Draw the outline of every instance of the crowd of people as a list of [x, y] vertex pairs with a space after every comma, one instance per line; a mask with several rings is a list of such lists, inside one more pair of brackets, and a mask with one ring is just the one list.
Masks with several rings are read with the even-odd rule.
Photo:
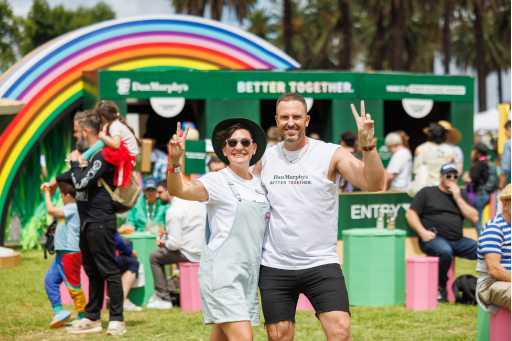
[[[188, 202], [168, 195], [166, 180], [157, 181], [152, 176], [144, 179], [143, 192], [129, 211], [125, 224], [117, 227], [116, 208], [110, 190], [129, 187], [138, 148], [138, 141], [132, 130], [120, 115], [115, 104], [109, 101], [102, 101], [96, 105], [95, 110], [76, 113], [74, 120], [74, 135], [77, 140], [77, 147], [69, 157], [70, 170], [58, 176], [50, 182], [42, 184], [41, 189], [45, 194], [47, 212], [52, 216], [61, 220], [56, 230], [55, 241], [56, 256], [45, 278], [45, 286], [55, 314], [50, 324], [53, 329], [65, 326], [68, 333], [96, 332], [101, 330], [100, 313], [104, 298], [104, 284], [106, 280], [110, 304], [110, 321], [107, 332], [110, 336], [126, 332], [122, 310], [133, 311], [143, 310], [128, 299], [128, 294], [139, 273], [138, 253], [130, 247], [131, 242], [121, 235], [135, 231], [150, 231], [156, 234], [165, 232], [167, 238], [160, 249], [151, 254], [150, 260], [155, 281], [155, 294], [148, 304], [149, 308], [167, 309], [172, 307], [163, 265], [181, 262], [199, 262], [207, 209], [201, 204]], [[78, 316], [70, 322], [71, 313], [62, 308], [59, 286], [64, 282], [74, 300]], [[87, 305], [80, 281], [80, 269], [82, 265], [89, 279], [89, 301]], [[54, 207], [51, 198], [58, 186], [65, 206]], [[209, 163], [212, 172], [226, 167], [218, 158], [212, 158]], [[153, 166], [157, 165], [160, 155], [155, 156]], [[88, 160], [82, 154], [87, 151], [90, 156]]]
[[[129, 188], [139, 142], [112, 102], [103, 100], [92, 110], [75, 114], [74, 126], [77, 148], [69, 157], [70, 170], [41, 185], [48, 213], [60, 220], [55, 238], [57, 254], [45, 278], [45, 286], [55, 314], [49, 326], [56, 328], [65, 326], [68, 333], [101, 332], [100, 311], [103, 303], [106, 283], [110, 300], [110, 319], [107, 334], [118, 335], [126, 332], [123, 311], [142, 311], [127, 298], [139, 272], [138, 253], [122, 235], [140, 231], [152, 231], [159, 247], [149, 255], [155, 293], [146, 308], [172, 309], [172, 292], [163, 266], [185, 262], [200, 262], [199, 282], [205, 324], [212, 324], [211, 340], [252, 340], [251, 326], [259, 325], [259, 288], [269, 340], [293, 340], [295, 312], [299, 294], [304, 293], [313, 306], [328, 338], [350, 339], [350, 312], [347, 292], [336, 249], [338, 224], [338, 193], [358, 191], [410, 191], [412, 172], [417, 177], [414, 198], [406, 216], [408, 223], [419, 235], [419, 246], [425, 254], [439, 257], [439, 302], [446, 302], [447, 271], [454, 256], [478, 260], [477, 270], [487, 274], [479, 282], [482, 302], [490, 309], [504, 303], [495, 297], [510, 294], [510, 266], [503, 265], [503, 259], [510, 259], [510, 184], [510, 155], [507, 168], [503, 163], [496, 185], [502, 192], [503, 212], [482, 227], [482, 210], [489, 201], [489, 180], [496, 172], [487, 159], [487, 149], [476, 143], [471, 156], [472, 166], [462, 177], [470, 190], [461, 191], [456, 182], [463, 173], [463, 153], [455, 144], [460, 141], [461, 134], [446, 121], [431, 124], [426, 130], [427, 142], [417, 147], [413, 157], [404, 130], [386, 135], [385, 144], [392, 155], [386, 173], [376, 149], [373, 121], [361, 102], [361, 115], [351, 106], [359, 133], [347, 131], [341, 135], [340, 144], [324, 143], [317, 134], [306, 137], [305, 132], [310, 120], [303, 96], [289, 93], [281, 96], [276, 103], [276, 125], [265, 133], [258, 124], [248, 119], [234, 118], [220, 121], [213, 130], [212, 145], [215, 154], [209, 158], [207, 174], [195, 177], [185, 176], [181, 170], [181, 161], [188, 134], [198, 135], [191, 125], [178, 125], [165, 153], [153, 147], [151, 157], [154, 172], [143, 181], [142, 192], [122, 225], [118, 227], [115, 215], [119, 208], [111, 193], [115, 188]], [[70, 322], [71, 313], [62, 308], [59, 286], [63, 281], [75, 302], [78, 317]], [[475, 223], [481, 236], [479, 243], [462, 235], [462, 219]], [[81, 265], [89, 278], [89, 301], [87, 305], [80, 283]], [[53, 207], [51, 197], [58, 186], [65, 206]], [[506, 126], [508, 138], [501, 162], [510, 154], [510, 121]], [[501, 236], [501, 246], [494, 242], [497, 234]]]

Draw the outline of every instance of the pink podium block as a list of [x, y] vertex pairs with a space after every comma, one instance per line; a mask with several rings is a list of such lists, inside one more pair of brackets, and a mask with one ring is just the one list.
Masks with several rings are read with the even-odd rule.
[[426, 310], [437, 309], [438, 274], [438, 269], [439, 257], [410, 257], [406, 259], [406, 309], [421, 311]]
[[198, 311], [202, 310], [202, 304], [200, 295], [198, 279], [199, 263], [194, 263], [191, 262], [187, 263], [179, 263], [180, 281], [180, 303], [182, 311]]
[[501, 306], [497, 315], [490, 314], [489, 331], [489, 341], [511, 341], [511, 311]]
[[[452, 286], [455, 280], [455, 257], [452, 257], [452, 262], [449, 269], [447, 274], [448, 278], [446, 286], [447, 292], [447, 297], [448, 301], [452, 301], [456, 299], [455, 298], [453, 291]], [[438, 258], [436, 257], [426, 256], [428, 257], [426, 258]]]
[[[62, 304], [70, 305], [74, 305], [74, 302], [64, 282], [62, 282], [59, 289], [60, 289], [61, 298]], [[80, 273], [81, 288], [84, 292], [87, 303], [89, 300], [89, 280], [82, 266], [81, 268]], [[102, 311], [107, 309], [106, 299], [107, 293], [106, 285], [105, 284], [104, 302], [103, 300]]]
[[306, 296], [302, 294], [300, 294], [297, 305], [297, 310], [310, 311], [314, 310], [314, 308]]

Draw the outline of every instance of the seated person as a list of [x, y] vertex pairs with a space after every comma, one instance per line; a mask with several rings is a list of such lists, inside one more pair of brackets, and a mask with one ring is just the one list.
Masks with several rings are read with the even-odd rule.
[[446, 164], [441, 167], [439, 181], [439, 186], [425, 187], [417, 193], [405, 215], [408, 223], [419, 235], [419, 244], [421, 251], [430, 256], [439, 257], [438, 303], [448, 303], [446, 285], [448, 278], [447, 274], [454, 256], [475, 260], [477, 256], [477, 241], [463, 236], [463, 220], [466, 219], [474, 224], [478, 219], [478, 211], [471, 207], [469, 197], [457, 186], [458, 172], [455, 164]]
[[206, 215], [206, 206], [199, 202], [183, 200], [175, 197], [170, 197], [166, 188], [163, 190], [165, 182], [161, 181], [157, 187], [163, 191], [159, 192], [160, 200], [164, 202], [169, 201], [171, 205], [166, 214], [166, 223], [167, 239], [160, 244], [161, 249], [151, 252], [150, 257], [151, 270], [153, 274], [155, 287], [155, 294], [150, 300], [147, 306], [149, 308], [162, 309], [172, 309], [171, 292], [168, 287], [165, 272], [164, 265], [185, 262], [199, 262], [205, 233]]
[[142, 309], [131, 302], [127, 297], [132, 286], [138, 276], [139, 264], [136, 251], [131, 249], [131, 247], [127, 246], [117, 232], [115, 238], [116, 258], [121, 274], [121, 278], [124, 296], [123, 310], [128, 311], [141, 311]]
[[144, 231], [149, 231], [153, 225], [160, 225], [159, 230], [163, 230], [165, 223], [165, 212], [167, 211], [168, 205], [163, 205], [157, 197], [157, 182], [154, 178], [150, 177], [144, 181], [144, 193], [138, 200], [133, 208], [129, 212], [126, 222], [117, 230], [121, 234], [127, 230]]
[[477, 285], [477, 293], [476, 298], [481, 307], [487, 312], [497, 314], [500, 306], [511, 309], [511, 211], [511, 186], [509, 183], [500, 199], [503, 206], [503, 211], [485, 224], [478, 243], [477, 264], [476, 270], [479, 274]]
[[81, 287], [80, 274], [80, 269], [82, 265], [82, 255], [79, 247], [80, 225], [80, 220], [75, 199], [75, 188], [71, 182], [62, 181], [58, 183], [61, 197], [64, 203], [63, 207], [54, 207], [51, 198], [50, 187], [44, 187], [45, 203], [46, 209], [49, 215], [60, 218], [61, 220], [57, 227], [55, 234], [54, 242], [56, 253], [55, 257], [50, 267], [45, 276], [45, 288], [53, 308], [54, 312], [54, 317], [50, 324], [51, 328], [61, 328], [71, 316], [71, 312], [64, 310], [61, 303], [60, 284], [64, 282], [69, 291], [72, 298], [73, 298], [78, 316], [75, 321], [80, 321], [83, 317], [86, 304], [86, 299], [83, 291]]

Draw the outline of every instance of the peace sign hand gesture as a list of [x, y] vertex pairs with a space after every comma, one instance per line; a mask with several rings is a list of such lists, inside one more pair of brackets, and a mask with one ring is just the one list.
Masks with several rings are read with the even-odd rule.
[[169, 142], [168, 147], [168, 151], [171, 163], [179, 165], [180, 161], [185, 149], [185, 143], [187, 135], [189, 130], [189, 126], [187, 126], [185, 131], [181, 137], [181, 124], [179, 121], [177, 124], [177, 130]]
[[374, 130], [374, 122], [371, 118], [370, 114], [365, 114], [365, 110], [364, 101], [361, 101], [361, 117], [357, 112], [354, 105], [351, 103], [351, 108], [357, 125], [360, 144], [362, 148], [373, 144]]

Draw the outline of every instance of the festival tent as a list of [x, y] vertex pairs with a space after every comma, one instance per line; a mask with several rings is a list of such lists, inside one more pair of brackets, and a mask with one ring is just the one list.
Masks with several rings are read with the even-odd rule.
[[[63, 119], [82, 107], [84, 92], [88, 85], [82, 79], [83, 71], [104, 70], [126, 71], [131, 70], [245, 70], [292, 69], [300, 66], [296, 61], [279, 49], [266, 41], [246, 31], [215, 21], [194, 16], [178, 15], [155, 15], [149, 16], [110, 20], [76, 30], [52, 40], [33, 51], [7, 71], [0, 79], [0, 98], [19, 101], [26, 104], [0, 135], [0, 245], [3, 244], [4, 230], [15, 187], [22, 174], [38, 166], [35, 161], [27, 165], [32, 154], [37, 153], [41, 141], [60, 123], [63, 130]], [[72, 137], [61, 131], [64, 140]], [[34, 204], [41, 200], [34, 198]]]

